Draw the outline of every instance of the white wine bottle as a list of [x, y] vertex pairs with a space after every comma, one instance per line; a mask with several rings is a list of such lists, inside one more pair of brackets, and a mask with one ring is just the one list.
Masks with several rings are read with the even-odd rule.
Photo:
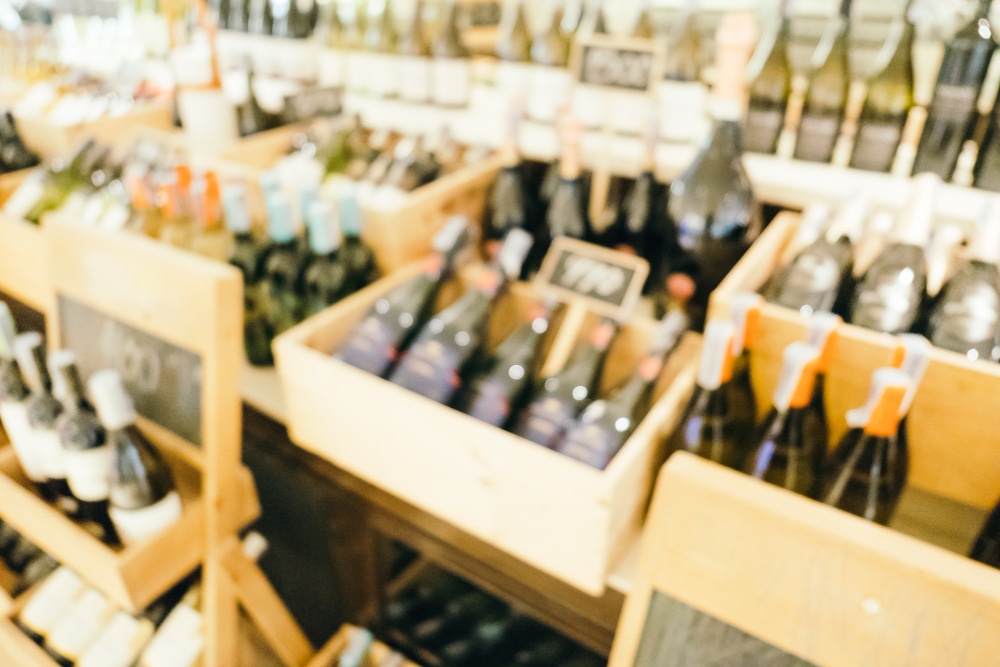
[[697, 7], [699, 0], [691, 0], [688, 4], [684, 21], [676, 35], [669, 42], [664, 70], [664, 77], [657, 87], [657, 93], [660, 118], [661, 137], [667, 142], [686, 143], [702, 139], [708, 122], [708, 91], [700, 76], [702, 57], [702, 41], [697, 22]]
[[403, 101], [419, 104], [427, 103], [431, 96], [431, 50], [427, 38], [423, 18], [425, 6], [423, 0], [417, 0], [413, 9], [413, 16], [408, 29], [399, 44], [399, 95]]
[[45, 635], [44, 646], [47, 653], [62, 667], [72, 667], [92, 641], [96, 638], [106, 623], [110, 621], [116, 611], [115, 607], [104, 594], [94, 589], [88, 589], [76, 599], [63, 618]]
[[0, 421], [13, 447], [21, 467], [28, 479], [36, 485], [41, 493], [46, 480], [38, 451], [33, 445], [31, 428], [28, 420], [27, 407], [30, 396], [30, 391], [24, 379], [15, 355], [16, 330], [11, 312], [6, 303], [0, 301]]
[[21, 630], [34, 641], [40, 644], [46, 634], [54, 628], [69, 611], [74, 602], [82, 595], [86, 587], [80, 577], [66, 567], [60, 567], [40, 584], [38, 588], [15, 618], [15, 622]]
[[439, 106], [450, 107], [465, 107], [469, 101], [472, 74], [469, 50], [463, 41], [458, 22], [458, 3], [453, 0], [449, 0], [445, 3], [443, 29], [434, 44], [434, 59], [431, 76], [433, 102]]

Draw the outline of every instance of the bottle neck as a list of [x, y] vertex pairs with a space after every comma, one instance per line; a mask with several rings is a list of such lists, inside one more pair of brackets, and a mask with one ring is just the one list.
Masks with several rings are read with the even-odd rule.
[[992, 6], [993, 0], [980, 0], [979, 5], [976, 16], [978, 18], [983, 18], [988, 19], [990, 11]]

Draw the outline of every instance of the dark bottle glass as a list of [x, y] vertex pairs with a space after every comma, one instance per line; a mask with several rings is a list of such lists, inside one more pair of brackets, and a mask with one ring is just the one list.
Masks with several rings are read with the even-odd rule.
[[39, 453], [34, 444], [32, 431], [28, 419], [27, 408], [31, 394], [23, 376], [16, 357], [16, 330], [12, 314], [6, 303], [0, 301], [0, 421], [8, 439], [13, 447], [21, 467], [27, 477], [38, 489], [40, 494], [46, 493], [46, 477], [42, 468]]
[[274, 335], [263, 309], [262, 280], [266, 255], [263, 248], [254, 240], [245, 195], [245, 188], [240, 184], [230, 184], [223, 188], [222, 197], [226, 223], [234, 238], [233, 248], [229, 263], [239, 269], [243, 275], [244, 297], [244, 345], [247, 358], [251, 364], [258, 366], [268, 366], [273, 364], [270, 342]]
[[108, 513], [109, 476], [112, 465], [112, 449], [93, 408], [85, 397], [85, 389], [76, 364], [76, 355], [71, 351], [62, 349], [49, 357], [53, 380], [53, 393], [61, 402], [63, 410], [56, 423], [56, 429], [62, 446], [68, 483], [71, 491], [78, 500], [77, 518], [87, 529], [104, 542], [115, 544], [118, 539]]
[[303, 276], [304, 312], [305, 317], [311, 317], [348, 295], [352, 292], [349, 271], [339, 255], [341, 240], [339, 225], [330, 203], [318, 201], [312, 204], [308, 213], [309, 235], [309, 243], [313, 256], [307, 267]]
[[47, 554], [41, 553], [31, 559], [25, 566], [13, 589], [10, 592], [13, 598], [17, 598], [43, 580], [55, 571], [60, 566], [59, 562]]
[[159, 452], [149, 443], [136, 424], [137, 418], [130, 398], [124, 388], [121, 378], [116, 371], [103, 370], [90, 377], [89, 388], [98, 414], [113, 450], [109, 492], [109, 513], [122, 543], [127, 546], [142, 542], [158, 534], [181, 518], [181, 499], [175, 488], [173, 474]]
[[273, 115], [265, 111], [261, 106], [257, 98], [254, 88], [255, 71], [251, 59], [246, 57], [244, 65], [247, 75], [247, 100], [238, 106], [237, 111], [238, 125], [240, 136], [245, 137], [276, 127], [277, 123]]
[[290, 0], [288, 19], [289, 36], [296, 39], [306, 39], [312, 35], [316, 27], [319, 16], [319, 3], [315, 0]]
[[291, 328], [301, 320], [303, 304], [300, 289], [300, 281], [304, 260], [293, 226], [290, 202], [283, 193], [275, 193], [268, 197], [269, 230], [270, 244], [264, 264], [263, 289], [264, 309], [271, 328], [276, 336]]
[[979, 226], [966, 261], [946, 283], [935, 303], [929, 320], [928, 337], [935, 346], [958, 352], [973, 360], [1000, 361], [1000, 254], [1000, 205], [993, 203], [989, 207]]
[[850, 82], [848, 56], [849, 44], [850, 8], [851, 0], [842, 0], [839, 16], [835, 18], [836, 24], [834, 36], [823, 62], [812, 73], [806, 95], [798, 130], [794, 155], [796, 159], [825, 163], [831, 160], [845, 112]]
[[351, 291], [356, 291], [374, 282], [381, 276], [374, 252], [363, 239], [362, 214], [356, 195], [348, 194], [338, 198], [339, 221], [343, 241], [340, 251], [340, 257], [347, 269]]
[[[503, 144], [501, 149], [504, 163], [494, 182], [487, 211], [488, 224], [484, 225], [487, 230], [486, 243], [487, 256], [492, 260], [499, 251], [503, 240], [512, 229], [521, 229], [535, 234], [538, 225], [537, 218], [537, 203], [526, 186], [524, 168], [518, 151], [517, 140], [520, 118], [520, 109], [515, 108], [508, 112]], [[541, 262], [541, 258], [536, 250], [526, 261], [525, 274], [537, 269]]]
[[822, 351], [809, 343], [797, 342], [789, 345], [783, 353], [784, 363], [773, 399], [772, 407], [757, 431], [757, 447], [747, 465], [747, 472], [756, 478], [816, 499], [820, 493], [822, 466], [827, 446], [827, 426], [824, 414], [815, 407], [812, 401], [814, 395], [816, 371]]
[[998, 504], [989, 516], [970, 553], [971, 558], [996, 568], [1000, 568], [1000, 504]]
[[435, 570], [422, 577], [415, 583], [387, 602], [383, 615], [384, 621], [389, 625], [405, 633], [410, 631], [415, 625], [440, 612], [448, 600], [465, 595], [471, 587], [463, 581], [440, 570]]
[[562, 661], [572, 649], [570, 642], [560, 636], [553, 635], [537, 641], [525, 648], [517, 652], [511, 664], [515, 667], [548, 667], [552, 665], [562, 664]]
[[559, 167], [560, 179], [549, 203], [546, 215], [546, 232], [549, 239], [564, 236], [577, 239], [588, 239], [591, 233], [584, 185], [581, 177], [580, 154], [580, 136], [582, 129], [580, 122], [572, 117], [563, 119], [561, 155]]
[[635, 373], [602, 398], [591, 403], [567, 428], [565, 438], [553, 449], [567, 456], [598, 469], [604, 469], [626, 442], [646, 415], [652, 405], [653, 393], [667, 357], [675, 348], [690, 324], [687, 316], [679, 312], [673, 312], [664, 319], [654, 337], [648, 353], [638, 366]]
[[988, 17], [992, 0], [980, 0], [979, 9], [975, 18], [956, 33], [946, 46], [939, 72], [933, 98], [918, 146], [913, 169], [914, 174], [930, 172], [947, 181], [951, 179], [964, 143], [971, 137], [975, 127], [977, 115], [976, 105], [996, 44]]
[[455, 667], [478, 667], [482, 665], [501, 665], [510, 660], [523, 635], [531, 625], [530, 621], [523, 616], [507, 612], [479, 621], [467, 635], [443, 647], [439, 653], [446, 663]]
[[570, 420], [576, 417], [589, 402], [599, 388], [606, 354], [616, 331], [615, 323], [605, 319], [592, 329], [587, 341], [578, 347], [571, 360], [558, 372], [544, 379], [536, 391], [536, 396], [523, 412], [517, 430], [517, 434], [540, 445], [552, 448], [559, 442]]
[[925, 250], [929, 238], [940, 179], [931, 174], [922, 174], [913, 181], [909, 206], [897, 220], [888, 245], [867, 270], [856, 289], [851, 308], [851, 323], [885, 333], [903, 333], [911, 330], [920, 314], [926, 289], [927, 273]]
[[0, 174], [4, 171], [12, 172], [33, 167], [39, 164], [39, 158], [25, 145], [16, 125], [13, 115], [8, 111], [0, 115]]
[[30, 563], [35, 559], [44, 555], [41, 549], [35, 544], [23, 536], [19, 536], [8, 555], [6, 561], [10, 570], [16, 574], [23, 574]]
[[514, 20], [503, 22], [499, 28], [501, 32], [496, 43], [496, 55], [501, 61], [516, 62], [529, 62], [531, 58], [531, 52], [532, 40], [527, 25], [524, 9], [524, 0], [516, 0], [513, 4]]
[[887, 64], [869, 83], [867, 98], [861, 110], [855, 143], [850, 162], [850, 167], [886, 173], [891, 170], [913, 102], [914, 78], [912, 56], [914, 36], [914, 27], [905, 13], [896, 24], [898, 35], [894, 40], [894, 50]]
[[9, 565], [8, 560], [11, 552], [17, 543], [21, 538], [20, 534], [12, 526], [5, 522], [0, 522], [0, 558]]
[[371, 309], [348, 335], [335, 353], [336, 357], [351, 365], [381, 377], [386, 377], [391, 371], [400, 353], [406, 349], [412, 339], [423, 327], [431, 315], [440, 289], [452, 276], [459, 256], [469, 241], [468, 220], [461, 217], [451, 218], [443, 231], [436, 236], [434, 243], [438, 254], [427, 261], [425, 268], [419, 275], [394, 288], [377, 300]]
[[78, 509], [77, 501], [71, 491], [66, 478], [66, 470], [62, 447], [56, 428], [58, 418], [62, 412], [62, 406], [51, 392], [52, 384], [46, 361], [46, 352], [42, 336], [34, 332], [18, 335], [15, 344], [18, 360], [31, 394], [26, 407], [32, 445], [36, 450], [45, 479], [40, 486], [41, 495], [48, 501], [55, 503], [59, 509], [69, 516], [75, 516]]
[[880, 368], [873, 373], [871, 393], [865, 406], [848, 414], [848, 425], [859, 424], [846, 433], [830, 456], [824, 472], [822, 501], [868, 520], [886, 524], [890, 521], [905, 485], [908, 473], [908, 454], [898, 437], [902, 406], [911, 380], [909, 374], [894, 368]]
[[431, 650], [437, 649], [462, 636], [473, 628], [477, 620], [498, 613], [503, 606], [495, 599], [478, 590], [473, 590], [447, 602], [442, 612], [415, 625], [410, 632], [414, 641], [420, 645]]
[[[641, 170], [618, 212], [618, 218], [615, 222], [618, 249], [641, 256], [649, 262], [651, 267], [650, 276], [659, 276], [663, 267], [656, 266], [661, 255], [662, 240], [658, 238], [659, 227], [654, 222], [654, 212], [662, 195], [661, 186], [656, 179], [656, 149], [658, 137], [657, 116], [651, 113], [643, 135], [643, 156], [640, 166]], [[663, 280], [654, 278], [646, 282], [648, 287], [663, 285]]]
[[750, 85], [749, 102], [745, 124], [744, 147], [747, 152], [775, 154], [784, 125], [788, 98], [791, 92], [792, 71], [788, 57], [788, 50], [790, 27], [790, 20], [783, 2], [779, 27], [769, 48], [767, 55]]
[[840, 316], [827, 312], [814, 312], [808, 319], [806, 341], [819, 350], [820, 355], [816, 363], [813, 394], [810, 403], [810, 409], [816, 412], [824, 423], [829, 423], [826, 414], [825, 395], [826, 377], [833, 365], [834, 360], [840, 335], [839, 330], [843, 322]]

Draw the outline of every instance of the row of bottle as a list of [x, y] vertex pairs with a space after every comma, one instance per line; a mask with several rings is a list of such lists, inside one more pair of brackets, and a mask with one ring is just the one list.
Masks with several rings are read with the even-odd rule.
[[155, 447], [138, 430], [136, 412], [117, 372], [109, 370], [95, 372], [85, 389], [73, 351], [61, 350], [47, 358], [43, 337], [35, 332], [16, 334], [9, 308], [0, 302], [0, 419], [23, 471], [40, 495], [97, 537], [110, 544], [137, 544], [163, 531], [179, 519], [182, 507], [171, 470]]
[[[825, 205], [814, 206], [807, 214], [792, 245], [794, 255], [787, 265], [780, 266], [762, 290], [767, 301], [808, 314], [813, 312], [835, 311], [853, 324], [885, 333], [921, 333], [937, 346], [963, 354], [970, 359], [1000, 360], [1000, 206], [988, 205], [959, 266], [952, 272], [952, 255], [962, 236], [954, 227], [944, 225], [932, 236], [936, 194], [941, 181], [928, 173], [913, 180], [908, 204], [886, 235], [885, 242], [872, 246], [862, 240], [862, 233], [872, 209], [871, 192], [858, 192], [845, 202], [835, 217]], [[869, 225], [881, 224], [877, 215], [869, 220]]]
[[0, 175], [34, 167], [39, 163], [39, 157], [24, 143], [12, 113], [5, 111], [0, 116]]
[[7, 593], [15, 599], [33, 587], [59, 567], [59, 563], [34, 543], [16, 530], [9, 523], [0, 522], [0, 559], [5, 567], [14, 577]]
[[445, 667], [572, 667], [599, 667], [606, 664], [602, 659], [576, 646], [565, 638], [449, 573], [436, 568], [428, 568], [415, 581], [388, 600], [382, 613], [382, 624], [393, 639], [399, 638], [406, 648], [420, 655], [430, 654], [434, 659], [427, 662]]

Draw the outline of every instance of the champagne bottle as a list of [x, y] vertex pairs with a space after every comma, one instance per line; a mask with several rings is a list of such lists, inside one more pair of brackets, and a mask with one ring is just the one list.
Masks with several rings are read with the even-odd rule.
[[562, 151], [559, 167], [560, 180], [549, 204], [546, 216], [546, 230], [548, 239], [541, 239], [543, 245], [547, 245], [546, 241], [562, 236], [584, 240], [590, 237], [591, 231], [584, 185], [581, 175], [580, 152], [581, 125], [575, 118], [567, 117], [562, 122]]
[[252, 34], [263, 35], [269, 35], [273, 34], [274, 17], [272, 11], [270, 0], [250, 0], [247, 24], [247, 31]]
[[489, 321], [488, 313], [497, 296], [503, 292], [509, 281], [520, 274], [523, 262], [531, 245], [531, 235], [521, 230], [513, 230], [508, 236], [499, 254], [496, 264], [481, 271], [474, 286], [468, 289], [459, 300], [431, 319], [421, 331], [391, 376], [390, 381], [440, 403], [449, 403], [459, 387], [461, 376], [484, 342]]
[[979, 9], [973, 20], [958, 31], [947, 44], [939, 71], [933, 99], [930, 105], [915, 159], [913, 173], [932, 172], [947, 181], [951, 179], [964, 144], [972, 136], [977, 116], [976, 104], [996, 45], [988, 16], [992, 0], [980, 0]]
[[115, 612], [115, 607], [104, 594], [94, 589], [88, 589], [76, 599], [63, 618], [45, 635], [44, 646], [47, 653], [62, 667], [72, 667], [87, 647], [97, 636], [105, 624], [110, 621]]
[[347, 268], [350, 284], [350, 292], [356, 291], [376, 281], [380, 276], [375, 254], [371, 247], [363, 240], [362, 225], [363, 216], [356, 196], [349, 193], [338, 198], [338, 206], [340, 227], [343, 238], [343, 244], [340, 251], [341, 260]]
[[85, 397], [85, 391], [76, 362], [76, 355], [70, 350], [60, 350], [49, 357], [53, 379], [53, 394], [60, 400], [63, 410], [56, 423], [56, 429], [61, 443], [69, 487], [78, 502], [78, 518], [97, 538], [114, 545], [119, 540], [108, 515], [109, 479], [113, 453], [105, 432], [92, 407]]
[[536, 397], [523, 412], [517, 428], [517, 434], [540, 445], [552, 448], [559, 442], [570, 420], [576, 417], [588, 403], [600, 386], [605, 357], [616, 332], [616, 325], [611, 320], [603, 320], [591, 330], [588, 340], [578, 347], [574, 355], [560, 371], [544, 379], [536, 391]]
[[973, 186], [980, 189], [996, 192], [1000, 192], [1000, 100], [994, 102], [993, 110], [985, 133], [981, 142], [978, 155], [973, 171]]
[[994, 202], [988, 206], [979, 224], [974, 241], [969, 249], [967, 260], [946, 283], [931, 313], [928, 329], [928, 337], [934, 345], [960, 353], [973, 360], [978, 359], [1000, 362], [1000, 240], [1000, 205]]
[[45, 579], [14, 619], [17, 626], [34, 641], [40, 644], [47, 633], [59, 623], [79, 596], [83, 594], [85, 587], [82, 579], [66, 567], [61, 567]]
[[291, 204], [286, 196], [279, 192], [268, 197], [269, 230], [270, 244], [264, 264], [263, 289], [264, 309], [274, 335], [278, 335], [291, 328], [300, 321], [303, 307], [300, 289], [300, 283], [303, 261], [300, 247], [293, 228]]
[[227, 227], [233, 234], [233, 250], [228, 262], [243, 274], [244, 304], [244, 345], [247, 358], [252, 365], [267, 366], [274, 364], [269, 342], [274, 335], [263, 313], [263, 297], [261, 291], [265, 254], [253, 237], [245, 197], [245, 187], [241, 184], [229, 184], [222, 190], [222, 197]]
[[872, 78], [869, 84], [867, 97], [860, 114], [856, 139], [850, 162], [850, 167], [888, 173], [892, 167], [913, 102], [914, 79], [912, 55], [915, 28], [905, 13], [895, 25], [897, 36], [889, 40], [895, 47], [886, 66]]
[[557, 5], [553, 10], [547, 29], [536, 34], [532, 41], [530, 49], [531, 60], [538, 65], [554, 67], [566, 67], [569, 56], [566, 37], [562, 32], [561, 25], [562, 13]]
[[678, 32], [670, 37], [664, 64], [664, 76], [658, 87], [657, 96], [661, 115], [659, 123], [662, 138], [668, 142], [685, 143], [698, 139], [703, 135], [706, 115], [706, 89], [700, 80], [702, 57], [702, 42], [697, 23], [697, 0], [690, 0], [684, 20]]
[[242, 32], [247, 32], [249, 28], [248, 20], [249, 18], [249, 12], [253, 4], [252, 0], [230, 0], [228, 17], [226, 21], [226, 26], [228, 30]]
[[329, 203], [322, 201], [313, 202], [308, 214], [309, 232], [309, 243], [313, 255], [303, 275], [305, 310], [305, 317], [311, 317], [349, 294], [351, 285], [348, 269], [339, 256], [341, 236], [338, 222]]
[[18, 335], [15, 344], [18, 361], [31, 392], [26, 406], [32, 445], [38, 453], [41, 470], [46, 478], [39, 488], [47, 501], [55, 503], [60, 510], [71, 517], [76, 515], [78, 508], [77, 499], [73, 496], [66, 478], [66, 466], [62, 447], [55, 427], [63, 407], [51, 393], [52, 384], [46, 361], [46, 353], [42, 336], [35, 332]]
[[747, 472], [757, 478], [807, 496], [815, 498], [819, 495], [823, 460], [827, 444], [827, 425], [823, 414], [813, 406], [816, 371], [822, 351], [808, 343], [796, 342], [786, 347], [783, 356], [784, 361], [770, 411], [758, 429], [756, 438], [759, 443], [747, 466]]
[[243, 63], [247, 74], [247, 100], [237, 107], [238, 126], [240, 137], [246, 137], [270, 129], [277, 126], [274, 117], [263, 109], [258, 101], [254, 87], [255, 71], [252, 61], [248, 56]]
[[[709, 296], [741, 257], [760, 232], [760, 211], [742, 163], [740, 115], [744, 76], [755, 24], [750, 15], [734, 13], [725, 17], [718, 33], [718, 74], [714, 105], [715, 124], [711, 133], [693, 162], [671, 185], [668, 206], [668, 216], [675, 229], [682, 255], [668, 259], [675, 272], [689, 275], [694, 282], [689, 308], [695, 328], [702, 327]], [[674, 294], [682, 299], [688, 295]]]
[[[514, 107], [508, 111], [503, 144], [501, 150], [504, 163], [497, 176], [490, 195], [487, 218], [488, 222], [484, 226], [487, 231], [486, 248], [488, 258], [493, 259], [499, 251], [503, 240], [512, 229], [520, 229], [534, 233], [538, 225], [537, 218], [537, 203], [526, 186], [524, 168], [518, 150], [517, 141], [520, 118], [520, 108]], [[537, 250], [531, 254], [526, 262], [526, 273], [537, 269], [542, 257]]]
[[826, 416], [825, 395], [826, 377], [832, 367], [840, 336], [839, 330], [844, 321], [839, 316], [829, 312], [815, 312], [808, 320], [806, 342], [819, 350], [819, 357], [815, 365], [815, 373], [814, 388], [809, 407], [821, 418], [824, 423], [829, 423]]
[[[787, 8], [787, 2], [783, 2], [780, 13], [780, 23], [770, 43], [762, 41], [754, 60], [762, 61], [752, 76], [753, 82], [750, 86], [745, 132], [745, 149], [749, 152], [772, 154], [776, 152], [785, 121], [788, 98], [791, 93], [792, 71], [788, 56], [791, 23]], [[751, 62], [751, 68], [755, 69], [756, 62]]]
[[444, 646], [439, 653], [447, 663], [456, 667], [474, 667], [485, 664], [504, 664], [505, 659], [509, 661], [514, 651], [514, 647], [531, 622], [519, 614], [507, 612], [479, 621], [467, 635]]
[[530, 35], [524, 10], [524, 0], [516, 0], [511, 4], [513, 20], [502, 21], [499, 27], [499, 34], [496, 43], [496, 57], [502, 61], [524, 63], [531, 61], [532, 40]]
[[971, 558], [993, 567], [1000, 568], [1000, 504], [991, 512], [970, 553]]
[[18, 130], [13, 116], [10, 111], [6, 111], [0, 117], [0, 173], [5, 171], [10, 172], [31, 168], [39, 164], [39, 158], [25, 144]]
[[430, 317], [441, 286], [452, 276], [458, 256], [469, 242], [468, 219], [457, 217], [451, 219], [443, 230], [433, 239], [437, 255], [427, 261], [423, 272], [411, 280], [396, 287], [380, 298], [347, 336], [336, 352], [337, 357], [346, 363], [383, 378], [390, 373], [400, 353], [406, 349], [413, 336], [420, 331]]
[[929, 238], [933, 219], [936, 194], [940, 185], [940, 179], [932, 174], [922, 174], [913, 181], [909, 206], [897, 220], [888, 245], [868, 269], [857, 287], [851, 307], [851, 323], [885, 333], [901, 333], [911, 330], [920, 314], [926, 288], [927, 272], [924, 250]]
[[402, 100], [418, 104], [427, 103], [431, 97], [431, 49], [427, 39], [423, 18], [425, 6], [423, 0], [417, 0], [414, 6], [412, 19], [399, 47], [400, 63], [399, 78], [399, 93]]
[[369, 58], [371, 72], [368, 89], [369, 93], [376, 97], [387, 98], [395, 97], [399, 91], [400, 80], [395, 56], [398, 40], [396, 25], [389, 0], [379, 0], [369, 4], [369, 12], [374, 11], [375, 17], [369, 16], [368, 32], [365, 39], [366, 47], [370, 53]]
[[469, 51], [463, 40], [458, 24], [458, 4], [453, 0], [447, 0], [444, 7], [444, 16], [442, 32], [435, 41], [433, 47], [434, 59], [431, 76], [432, 88], [432, 99], [435, 104], [447, 107], [463, 107], [468, 104], [471, 85], [471, 70], [469, 60]]
[[821, 56], [822, 60], [815, 68], [810, 78], [799, 125], [794, 154], [796, 159], [825, 163], [831, 160], [844, 117], [850, 84], [850, 77], [848, 60], [851, 0], [842, 0], [839, 14], [835, 19], [835, 30], [828, 51]]
[[16, 331], [12, 314], [6, 303], [0, 301], [0, 421], [7, 436], [13, 447], [19, 463], [25, 474], [44, 496], [49, 491], [39, 449], [34, 444], [34, 437], [28, 417], [28, 406], [31, 395], [16, 357]]
[[316, 28], [319, 16], [319, 6], [316, 0], [290, 0], [289, 11], [289, 36], [295, 39], [305, 39], [311, 36]]
[[672, 312], [665, 317], [656, 333], [646, 356], [639, 364], [634, 375], [624, 381], [606, 396], [588, 405], [579, 416], [568, 428], [564, 439], [554, 449], [563, 454], [595, 468], [603, 470], [631, 436], [651, 407], [655, 385], [661, 374], [666, 358], [673, 352], [690, 323], [687, 316], [679, 312]]
[[104, 147], [100, 146], [93, 140], [87, 140], [68, 162], [51, 161], [48, 171], [44, 176], [40, 188], [37, 182], [23, 184], [5, 205], [4, 209], [7, 214], [18, 219], [22, 218], [34, 224], [40, 224], [42, 216], [63, 206], [70, 196], [84, 183], [89, 182], [90, 176], [104, 152]]
[[441, 614], [427, 619], [417, 624], [410, 633], [417, 644], [432, 650], [437, 649], [469, 631], [477, 619], [496, 613], [500, 610], [500, 603], [479, 590], [473, 590], [449, 601]]
[[533, 120], [540, 122], [552, 122], [556, 120], [561, 106], [568, 101], [571, 90], [571, 82], [566, 68], [568, 63], [569, 52], [568, 43], [559, 25], [561, 13], [556, 6], [552, 12], [545, 30], [537, 32], [532, 38], [531, 49], [531, 62], [535, 65], [529, 73], [528, 88], [526, 99], [526, 115]]
[[367, 2], [347, 1], [343, 6], [349, 16], [348, 24], [349, 28], [344, 40], [344, 44], [348, 51], [346, 59], [347, 85], [347, 90], [361, 94], [367, 93], [371, 74], [370, 61], [370, 55], [366, 50], [367, 20]]
[[106, 370], [93, 374], [89, 382], [89, 388], [101, 422], [107, 433], [107, 438], [113, 449], [113, 464], [110, 475], [109, 500], [109, 514], [123, 544], [127, 546], [143, 542], [160, 533], [180, 519], [182, 505], [180, 497], [174, 486], [173, 474], [158, 451], [149, 443], [136, 424], [137, 418], [130, 399], [117, 372]]
[[656, 151], [658, 135], [658, 118], [651, 113], [643, 137], [643, 154], [640, 171], [620, 210], [617, 226], [621, 228], [619, 249], [642, 256], [652, 265], [658, 257], [656, 250], [658, 240], [653, 237], [655, 228], [652, 222], [655, 204], [659, 199], [659, 184], [656, 179]]
[[862, 424], [850, 429], [843, 437], [831, 455], [824, 473], [823, 502], [857, 515], [867, 520], [887, 524], [892, 516], [906, 482], [908, 467], [908, 458], [897, 440], [902, 407], [911, 379], [907, 373], [894, 368], [880, 368], [873, 373], [871, 390], [866, 405], [848, 414], [848, 424]]

